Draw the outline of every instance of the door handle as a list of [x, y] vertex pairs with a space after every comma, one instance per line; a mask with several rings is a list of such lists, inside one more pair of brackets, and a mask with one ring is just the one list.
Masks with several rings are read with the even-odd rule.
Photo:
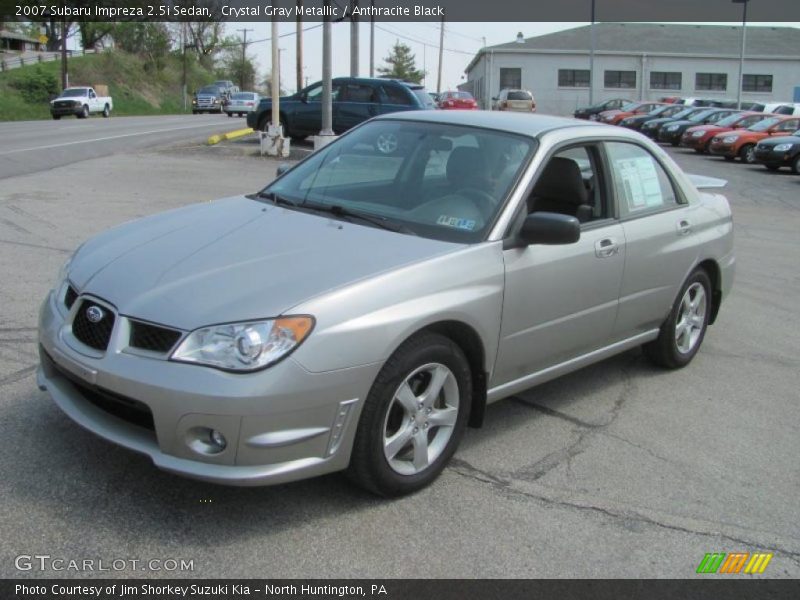
[[691, 222], [685, 219], [680, 219], [676, 224], [677, 234], [681, 236], [689, 234], [692, 230]]
[[619, 246], [614, 238], [605, 238], [595, 242], [595, 253], [598, 258], [607, 258], [616, 255], [619, 251]]

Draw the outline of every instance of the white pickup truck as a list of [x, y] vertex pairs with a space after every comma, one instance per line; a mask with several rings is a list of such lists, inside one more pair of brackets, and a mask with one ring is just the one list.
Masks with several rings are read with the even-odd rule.
[[53, 119], [57, 120], [66, 115], [74, 115], [78, 118], [87, 118], [93, 113], [101, 113], [105, 118], [109, 117], [113, 106], [112, 98], [108, 96], [98, 96], [93, 87], [70, 87], [63, 90], [59, 96], [50, 102], [50, 111]]

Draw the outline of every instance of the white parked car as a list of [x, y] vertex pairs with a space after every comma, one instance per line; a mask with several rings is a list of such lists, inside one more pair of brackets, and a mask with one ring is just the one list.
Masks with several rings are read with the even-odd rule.
[[246, 115], [246, 113], [253, 112], [258, 105], [260, 98], [259, 94], [252, 92], [235, 92], [225, 101], [223, 110], [230, 118], [235, 114], [241, 117]]
[[74, 115], [78, 118], [87, 118], [93, 113], [100, 113], [104, 117], [109, 117], [113, 107], [113, 102], [111, 96], [99, 96], [92, 87], [71, 87], [63, 90], [59, 96], [50, 102], [50, 111], [53, 119], [58, 120], [63, 116]]

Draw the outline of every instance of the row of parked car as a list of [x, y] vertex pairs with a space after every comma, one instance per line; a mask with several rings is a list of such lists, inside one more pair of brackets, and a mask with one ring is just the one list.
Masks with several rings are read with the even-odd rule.
[[697, 152], [720, 156], [729, 161], [739, 158], [745, 164], [759, 163], [774, 171], [787, 166], [795, 173], [800, 173], [800, 104], [783, 103], [749, 106], [744, 110], [721, 106], [679, 104], [675, 102], [655, 101], [632, 102], [621, 99], [612, 99], [592, 107], [578, 109], [574, 117], [594, 120], [635, 130], [661, 143], [690, 148]]

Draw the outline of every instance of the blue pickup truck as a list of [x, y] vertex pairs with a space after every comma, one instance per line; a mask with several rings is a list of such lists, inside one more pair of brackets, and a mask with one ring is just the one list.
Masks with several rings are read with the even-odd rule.
[[[372, 78], [335, 78], [332, 82], [332, 105], [333, 129], [336, 134], [340, 134], [374, 116], [393, 112], [413, 110], [436, 109], [435, 104], [423, 86], [392, 79]], [[292, 95], [279, 98], [280, 120], [286, 137], [301, 139], [320, 133], [322, 121], [321, 112], [322, 82], [317, 82]], [[271, 98], [262, 98], [257, 109], [247, 115], [247, 124], [254, 129], [266, 130], [271, 117], [272, 103]]]

